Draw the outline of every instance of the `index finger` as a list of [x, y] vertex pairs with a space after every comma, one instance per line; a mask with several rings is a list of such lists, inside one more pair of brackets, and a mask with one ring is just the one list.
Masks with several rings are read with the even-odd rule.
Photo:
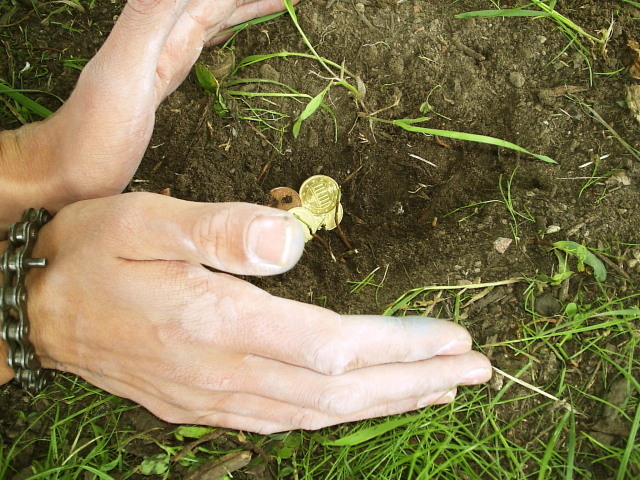
[[311, 369], [327, 375], [337, 375], [350, 370], [388, 363], [421, 361], [440, 355], [455, 355], [469, 352], [472, 344], [470, 335], [462, 326], [448, 321], [418, 316], [392, 317], [372, 315], [341, 315], [320, 307], [273, 296], [242, 280], [220, 273], [206, 272], [211, 276], [206, 294], [191, 303], [184, 317], [192, 320], [181, 325], [202, 340], [208, 331], [211, 342], [233, 351], [256, 355]]

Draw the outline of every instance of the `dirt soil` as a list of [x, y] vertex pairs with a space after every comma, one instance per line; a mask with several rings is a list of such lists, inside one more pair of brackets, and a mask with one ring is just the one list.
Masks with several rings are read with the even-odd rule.
[[[299, 137], [237, 117], [246, 115], [246, 106], [223, 88], [222, 94], [234, 119], [216, 114], [214, 98], [205, 94], [194, 74], [159, 109], [155, 134], [130, 189], [169, 193], [174, 197], [205, 202], [241, 201], [270, 204], [269, 190], [282, 185], [298, 189], [306, 178], [319, 173], [331, 176], [341, 185], [344, 213], [341, 228], [355, 253], [351, 252], [335, 232], [319, 231], [320, 238], [309, 242], [300, 264], [285, 276], [250, 280], [277, 295], [326, 306], [343, 313], [379, 313], [407, 290], [426, 285], [456, 285], [555, 274], [558, 262], [549, 245], [558, 240], [569, 240], [600, 249], [609, 256], [607, 283], [621, 296], [636, 293], [640, 278], [640, 209], [640, 162], [620, 142], [613, 131], [632, 146], [640, 145], [640, 127], [627, 99], [628, 89], [638, 83], [627, 72], [634, 58], [626, 42], [640, 39], [639, 10], [616, 0], [567, 0], [557, 3], [562, 13], [597, 37], [615, 21], [605, 50], [594, 47], [588, 63], [549, 19], [455, 19], [456, 13], [491, 8], [489, 1], [310, 0], [297, 8], [301, 26], [321, 55], [343, 66], [355, 76], [348, 79], [366, 93], [357, 104], [349, 90], [335, 85], [325, 97], [337, 120], [337, 140], [331, 115], [321, 110], [303, 122]], [[18, 46], [55, 48], [77, 58], [89, 58], [104, 40], [122, 1], [57, 19], [70, 29], [40, 23], [33, 15], [22, 23], [29, 30], [28, 45], [18, 29], [0, 29], [0, 33], [12, 56], [0, 64], [0, 77], [11, 78], [37, 50]], [[526, 282], [500, 287], [462, 310], [458, 318], [472, 332], [479, 347], [518, 337], [532, 316], [524, 310]], [[204, 53], [200, 60], [218, 73], [250, 54], [308, 51], [287, 16], [242, 31], [233, 45], [233, 56], [215, 49]], [[329, 73], [313, 60], [292, 57], [269, 60], [243, 69], [236, 77], [276, 80], [313, 97], [327, 85]], [[555, 159], [558, 164], [549, 164], [512, 151], [474, 143], [406, 132], [395, 126], [368, 120], [367, 115], [385, 119], [431, 117], [424, 126], [494, 136]], [[538, 292], [537, 313], [551, 318], [581, 290], [600, 294], [588, 270], [561, 287]], [[53, 54], [44, 63], [50, 69], [50, 90], [64, 99], [69, 93], [78, 71], [63, 67]], [[548, 350], [539, 350], [536, 364], [525, 379], [546, 386], [556, 378], [559, 360]], [[275, 126], [291, 125], [306, 104], [273, 97], [269, 103], [254, 98], [251, 105], [290, 115]], [[529, 361], [504, 348], [484, 348], [496, 367], [514, 374]], [[12, 385], [3, 388], [1, 429], [15, 429], [12, 413], [25, 399]], [[578, 428], [592, 432], [603, 411], [584, 404]], [[577, 385], [595, 370], [596, 359], [585, 356], [572, 371]], [[510, 432], [513, 441], [524, 445], [536, 435], [523, 423]], [[431, 312], [450, 319], [457, 311], [449, 298]], [[377, 268], [374, 284], [354, 293], [350, 281], [360, 281]], [[591, 394], [603, 398], [610, 383], [602, 379], [591, 382]], [[514, 209], [531, 219], [511, 215], [503, 200], [508, 184]], [[514, 224], [519, 238], [500, 253], [497, 242], [514, 238]], [[506, 422], [520, 412], [506, 405], [500, 414]], [[23, 77], [26, 87], [41, 88], [35, 75]], [[524, 411], [540, 402], [535, 399], [517, 403]], [[604, 441], [615, 443], [623, 438], [607, 432]], [[253, 86], [244, 91], [260, 92], [272, 87]], [[433, 109], [424, 115], [419, 108], [426, 102]], [[56, 101], [43, 96], [43, 102], [56, 109]], [[617, 75], [594, 74], [622, 69]]]

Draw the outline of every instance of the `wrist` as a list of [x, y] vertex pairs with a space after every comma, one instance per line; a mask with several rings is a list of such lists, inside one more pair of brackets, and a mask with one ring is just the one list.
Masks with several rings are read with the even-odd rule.
[[51, 211], [55, 212], [67, 203], [66, 192], [57, 163], [53, 138], [49, 139], [49, 129], [46, 121], [26, 125], [16, 130], [0, 131], [0, 180], [2, 187], [0, 194], [0, 239], [5, 239], [8, 226], [20, 219], [23, 211], [30, 207], [44, 207]]
[[51, 215], [44, 209], [28, 209], [23, 214], [22, 218], [9, 228], [9, 237], [7, 242], [0, 242], [1, 255], [0, 268], [2, 272], [1, 285], [0, 311], [2, 315], [2, 334], [4, 355], [6, 366], [13, 374], [0, 368], [0, 379], [4, 383], [14, 377], [23, 388], [35, 394], [42, 390], [55, 376], [54, 372], [44, 368], [38, 357], [39, 347], [32, 342], [37, 325], [30, 317], [28, 305], [30, 301], [28, 279], [32, 276], [31, 273], [46, 268], [47, 258], [33, 256], [40, 229], [51, 220]]

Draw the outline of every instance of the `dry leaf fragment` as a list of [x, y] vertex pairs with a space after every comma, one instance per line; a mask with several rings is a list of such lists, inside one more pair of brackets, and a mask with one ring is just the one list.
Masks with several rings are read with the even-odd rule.
[[640, 43], [631, 39], [627, 41], [627, 45], [631, 50], [633, 57], [633, 62], [628, 71], [630, 77], [636, 79], [640, 79]]
[[204, 464], [192, 472], [187, 478], [187, 480], [218, 480], [248, 465], [251, 459], [251, 452], [246, 451], [242, 451], [229, 454]]
[[640, 85], [634, 85], [636, 84], [627, 86], [627, 105], [632, 113], [636, 120], [640, 123]]

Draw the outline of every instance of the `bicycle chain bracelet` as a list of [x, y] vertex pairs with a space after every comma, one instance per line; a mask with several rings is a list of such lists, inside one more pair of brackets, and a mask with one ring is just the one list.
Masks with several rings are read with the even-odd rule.
[[33, 394], [40, 392], [55, 376], [55, 371], [42, 369], [39, 361], [36, 357], [34, 348], [28, 339], [30, 328], [27, 313], [27, 293], [25, 285], [25, 278], [28, 268], [45, 267], [47, 262], [46, 258], [32, 258], [31, 254], [36, 241], [38, 230], [53, 217], [44, 208], [38, 210], [29, 209], [24, 212], [21, 222], [17, 222], [9, 227], [7, 248], [0, 260], [0, 271], [4, 276], [0, 290], [0, 323], [2, 331], [2, 338], [6, 342], [8, 351], [8, 363], [15, 373], [15, 378], [22, 387]]

